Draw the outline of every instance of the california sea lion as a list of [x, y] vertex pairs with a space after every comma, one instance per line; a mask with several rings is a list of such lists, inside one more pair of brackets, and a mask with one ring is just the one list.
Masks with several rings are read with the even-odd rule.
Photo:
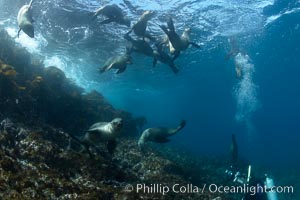
[[127, 34], [131, 33], [132, 31], [138, 36], [143, 38], [144, 40], [145, 36], [149, 37], [149, 39], [153, 39], [152, 38], [150, 35], [146, 35], [146, 30], [149, 19], [150, 20], [154, 13], [153, 11], [145, 11], [139, 19], [132, 27], [131, 29]]
[[25, 5], [19, 10], [17, 18], [18, 26], [19, 26], [18, 37], [21, 30], [23, 30], [29, 37], [34, 38], [34, 28], [33, 24], [34, 20], [32, 18], [32, 6], [33, 0], [31, 0], [29, 4], [30, 5]]
[[100, 13], [108, 18], [103, 21], [99, 23], [101, 24], [107, 24], [113, 22], [130, 27], [130, 19], [124, 15], [122, 9], [120, 8], [115, 4], [111, 5], [106, 5], [96, 10], [93, 15], [92, 20], [96, 19], [96, 18]]
[[135, 52], [143, 54], [147, 56], [153, 57], [154, 56], [154, 52], [150, 44], [144, 40], [140, 39], [133, 39], [127, 32], [124, 37], [127, 41], [131, 42], [131, 46], [129, 50], [130, 54], [131, 52]]
[[169, 54], [164, 51], [161, 45], [155, 45], [157, 46], [157, 50], [154, 50], [153, 53], [154, 60], [153, 61], [153, 67], [155, 67], [157, 62], [158, 61], [159, 61], [169, 66], [174, 73], [177, 74], [179, 71], [177, 67], [174, 62], [174, 60]]
[[131, 42], [131, 46], [129, 49], [129, 53], [134, 52], [140, 53], [150, 57], [153, 57], [153, 67], [155, 67], [157, 63], [157, 61], [159, 61], [169, 66], [171, 69], [175, 74], [179, 71], [177, 67], [174, 62], [173, 58], [170, 55], [163, 51], [162, 46], [158, 46], [157, 49], [158, 50], [155, 50], [151, 47], [149, 43], [144, 40], [140, 39], [136, 40], [131, 37], [127, 34], [125, 34], [124, 38], [129, 41]]
[[125, 71], [127, 67], [127, 64], [132, 64], [132, 60], [130, 55], [126, 53], [127, 54], [112, 57], [108, 59], [104, 65], [100, 70], [100, 73], [103, 73], [111, 69], [117, 69], [117, 74], [121, 73]]
[[168, 37], [169, 43], [170, 52], [175, 55], [174, 56], [173, 58], [174, 60], [180, 55], [180, 51], [182, 51], [186, 49], [191, 45], [197, 48], [199, 48], [201, 47], [197, 44], [193, 42], [191, 42], [189, 37], [190, 33], [190, 28], [186, 28], [180, 37], [175, 30], [174, 24], [172, 18], [169, 18], [167, 24], [168, 27], [161, 25], [160, 26], [161, 28], [165, 33]]
[[112, 153], [116, 145], [116, 141], [115, 143], [116, 138], [120, 135], [123, 125], [123, 120], [120, 118], [116, 118], [109, 122], [99, 122], [92, 125], [88, 130], [81, 141], [81, 142], [86, 144], [89, 145], [91, 144], [96, 146], [100, 144], [101, 143], [105, 142], [107, 143], [107, 147], [109, 152]]
[[145, 143], [145, 142], [150, 141], [158, 143], [165, 143], [171, 141], [167, 138], [175, 134], [186, 126], [186, 122], [183, 120], [177, 128], [168, 128], [164, 127], [150, 128], [145, 130], [142, 134], [138, 142], [138, 144], [141, 148]]

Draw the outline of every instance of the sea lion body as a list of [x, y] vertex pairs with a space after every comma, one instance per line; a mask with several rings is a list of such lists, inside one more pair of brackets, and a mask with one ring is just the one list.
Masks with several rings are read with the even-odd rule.
[[33, 0], [31, 0], [29, 4], [30, 5], [26, 5], [22, 6], [18, 13], [17, 20], [19, 28], [18, 34], [18, 38], [21, 30], [29, 36], [29, 37], [34, 38], [34, 28], [33, 24], [34, 20], [32, 18], [32, 6]]
[[132, 63], [131, 58], [131, 56], [127, 54], [122, 55], [113, 57], [112, 57], [106, 61], [106, 62], [102, 68], [100, 69], [100, 73], [103, 73], [111, 69], [117, 69], [117, 74], [121, 73], [125, 71], [127, 67], [127, 64], [131, 64]]
[[102, 142], [104, 142], [116, 139], [119, 135], [121, 131], [121, 129], [123, 125], [123, 120], [120, 118], [116, 118], [109, 122], [99, 122], [92, 125], [88, 130], [84, 136], [83, 140], [86, 141], [87, 141], [96, 145]]
[[173, 55], [175, 52], [176, 51], [181, 51], [185, 50], [189, 47], [190, 43], [190, 39], [189, 35], [190, 29], [188, 28], [186, 28], [180, 38], [176, 36], [170, 38], [172, 39], [169, 39], [169, 45], [170, 51]]
[[154, 13], [153, 11], [145, 11], [140, 18], [133, 26], [129, 32], [130, 33], [132, 31], [138, 36], [143, 38], [143, 40], [146, 34], [146, 30], [149, 19], [150, 20]]
[[92, 19], [93, 21], [100, 13], [108, 18], [100, 23], [101, 24], [107, 24], [111, 22], [115, 22], [122, 25], [126, 25], [126, 26], [130, 27], [130, 21], [123, 13], [122, 9], [120, 8], [115, 4], [111, 5], [106, 5], [102, 7], [101, 7], [94, 12]]
[[185, 50], [191, 45], [197, 48], [201, 48], [200, 47], [199, 45], [195, 43], [190, 41], [190, 36], [189, 38], [190, 32], [190, 28], [185, 28], [185, 29], [181, 36], [178, 35], [175, 30], [174, 24], [172, 18], [169, 18], [167, 22], [167, 27], [163, 25], [160, 25], [160, 27], [168, 37], [168, 44], [170, 49], [170, 53], [174, 54], [173, 60], [174, 60], [179, 56], [181, 51]]
[[123, 37], [130, 42], [131, 42], [131, 45], [130, 52], [135, 52], [143, 54], [147, 56], [153, 57], [154, 56], [154, 52], [153, 49], [149, 43], [144, 40], [140, 39], [134, 39], [127, 34]]
[[167, 138], [175, 134], [185, 127], [186, 122], [183, 120], [180, 125], [176, 128], [172, 128], [160, 127], [146, 129], [142, 134], [138, 142], [138, 144], [140, 147], [144, 145], [145, 143], [149, 141], [159, 143], [165, 143], [171, 141]]
[[161, 61], [160, 62], [165, 64], [169, 66], [174, 73], [177, 74], [179, 71], [177, 66], [175, 65], [174, 60], [170, 55], [165, 52], [160, 48], [159, 48], [153, 52], [153, 58], [154, 56], [153, 64], [153, 68], [156, 65], [157, 61]]
[[120, 118], [116, 118], [109, 122], [99, 122], [92, 125], [85, 134], [82, 139], [79, 139], [73, 136], [72, 137], [73, 139], [83, 145], [86, 149], [92, 158], [93, 154], [89, 150], [91, 146], [95, 147], [102, 143], [106, 143], [107, 145], [108, 152], [111, 153], [113, 152], [116, 146], [116, 139], [120, 134], [122, 130], [123, 124], [123, 120]]

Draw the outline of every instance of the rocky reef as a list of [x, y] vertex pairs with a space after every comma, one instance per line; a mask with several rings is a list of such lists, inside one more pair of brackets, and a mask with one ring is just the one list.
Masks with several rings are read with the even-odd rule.
[[[197, 175], [201, 177], [201, 182], [206, 183], [217, 181], [218, 183], [222, 181], [218, 176], [223, 177], [212, 159], [206, 160], [207, 163], [191, 173], [190, 168], [185, 166], [188, 165], [192, 166], [191, 160], [183, 155], [176, 154], [181, 157], [174, 159], [182, 163], [180, 164], [175, 162], [165, 157], [171, 155], [158, 152], [150, 148], [143, 152], [139, 150], [136, 140], [123, 138], [119, 140], [117, 148], [113, 155], [108, 154], [103, 148], [101, 153], [92, 158], [86, 153], [81, 152], [79, 147], [74, 144], [70, 146], [70, 138], [69, 134], [60, 129], [44, 124], [28, 127], [21, 123], [16, 123], [8, 119], [1, 120], [0, 133], [0, 168], [1, 172], [0, 177], [0, 199], [117, 199], [215, 199], [221, 199], [220, 194], [213, 194], [206, 191], [202, 193], [189, 191], [182, 193], [167, 192], [164, 196], [161, 192], [136, 191], [137, 185], [142, 184], [150, 186], [156, 184], [171, 187], [176, 184], [179, 186], [190, 187], [192, 182], [188, 177], [197, 171]], [[193, 159], [195, 163], [197, 159]]]

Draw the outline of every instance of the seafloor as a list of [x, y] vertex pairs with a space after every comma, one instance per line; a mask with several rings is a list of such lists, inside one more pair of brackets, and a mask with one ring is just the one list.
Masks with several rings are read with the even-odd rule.
[[[137, 143], [139, 120], [132, 117], [130, 113], [115, 109], [105, 99], [102, 95], [94, 91], [87, 94], [82, 89], [66, 78], [64, 73], [55, 66], [43, 66], [42, 58], [37, 59], [15, 43], [5, 30], [0, 30], [0, 169], [0, 199], [115, 199], [125, 200], [140, 199], [240, 199], [241, 195], [231, 194], [211, 193], [207, 190], [198, 193], [194, 192], [178, 193], [170, 192], [164, 195], [157, 192], [146, 192], [126, 191], [125, 189], [130, 183], [134, 188], [138, 184], [158, 184], [171, 187], [175, 184], [186, 186], [190, 183], [201, 187], [205, 184], [228, 184], [224, 172], [228, 164], [226, 157], [194, 156], [178, 148], [173, 147], [150, 145], [142, 151], [138, 148]], [[93, 123], [99, 121], [109, 121], [116, 117], [122, 117], [125, 121], [124, 131], [113, 154], [109, 154], [104, 147], [92, 152], [95, 156], [91, 158], [76, 142], [72, 142], [70, 135], [80, 135]]]

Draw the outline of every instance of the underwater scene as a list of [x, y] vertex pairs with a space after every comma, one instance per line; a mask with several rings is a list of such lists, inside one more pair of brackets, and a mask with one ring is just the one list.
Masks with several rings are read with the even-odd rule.
[[300, 0], [68, 0], [0, 0], [0, 200], [46, 199], [115, 200], [161, 199], [166, 200], [300, 200], [300, 195], [300, 29]]

